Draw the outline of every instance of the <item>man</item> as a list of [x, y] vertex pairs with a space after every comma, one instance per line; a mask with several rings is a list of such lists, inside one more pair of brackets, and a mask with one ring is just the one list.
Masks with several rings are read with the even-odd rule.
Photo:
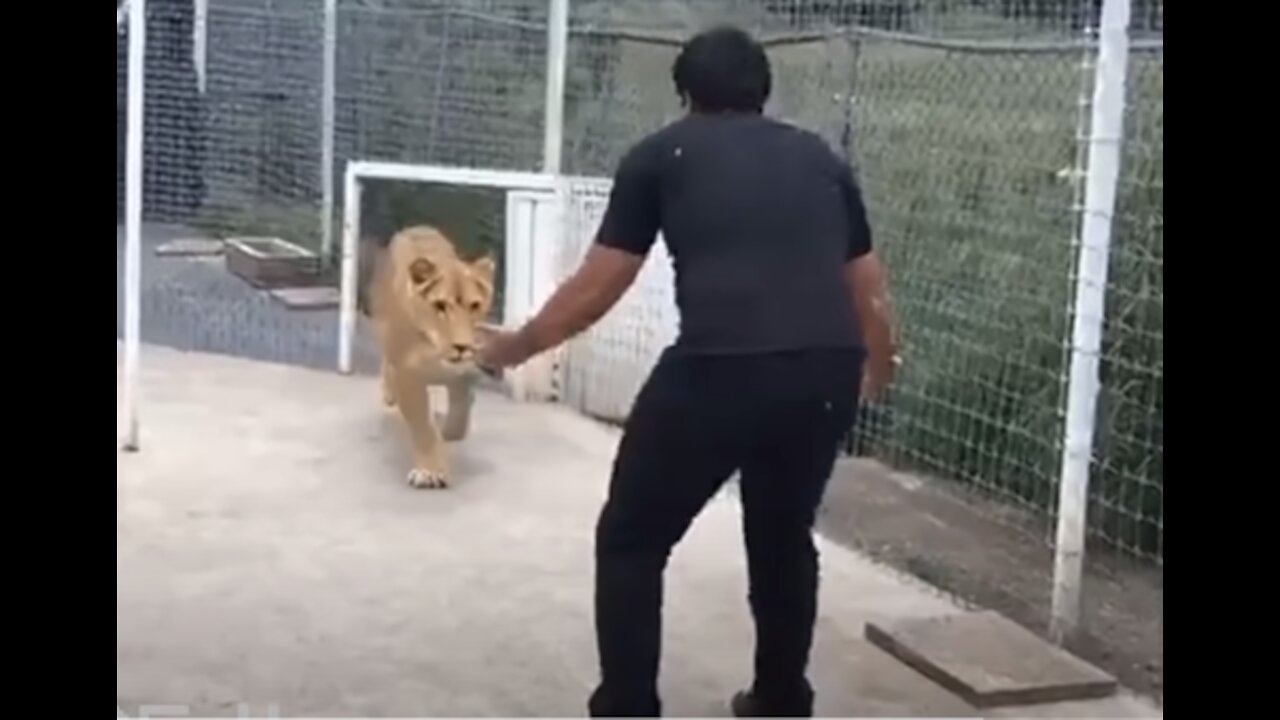
[[738, 29], [721, 27], [696, 36], [684, 46], [672, 69], [675, 87], [689, 113], [639, 142], [621, 159], [599, 234], [576, 273], [559, 288], [536, 316], [516, 332], [494, 337], [481, 359], [489, 367], [515, 366], [590, 327], [631, 285], [659, 231], [674, 258], [681, 326], [678, 340], [662, 355], [635, 401], [624, 428], [596, 535], [596, 623], [602, 678], [588, 705], [593, 716], [659, 715], [658, 676], [663, 575], [669, 553], [708, 500], [734, 472], [739, 472], [756, 643], [754, 684], [731, 700], [735, 715], [812, 715], [814, 694], [805, 676], [816, 613], [818, 565], [811, 527], [842, 436], [852, 424], [860, 394], [877, 394], [890, 379], [893, 351], [882, 280], [859, 190], [848, 167], [815, 135], [767, 118], [762, 113], [771, 88], [771, 72], [764, 48]]

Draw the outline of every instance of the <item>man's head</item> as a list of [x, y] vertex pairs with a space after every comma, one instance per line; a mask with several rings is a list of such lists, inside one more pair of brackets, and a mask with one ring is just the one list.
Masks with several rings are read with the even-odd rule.
[[695, 36], [685, 43], [673, 66], [672, 76], [677, 94], [694, 112], [709, 113], [732, 112], [761, 112], [771, 92], [771, 71], [768, 59], [762, 45], [745, 32], [732, 26], [718, 26]]

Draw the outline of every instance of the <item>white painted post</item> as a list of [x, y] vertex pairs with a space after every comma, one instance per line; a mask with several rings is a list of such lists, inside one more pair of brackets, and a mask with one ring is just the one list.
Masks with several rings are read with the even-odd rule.
[[197, 75], [198, 87], [201, 94], [205, 93], [207, 89], [208, 27], [208, 20], [209, 0], [194, 0], [193, 40], [193, 62]]
[[1069, 638], [1079, 626], [1085, 549], [1086, 515], [1099, 381], [1099, 361], [1105, 312], [1105, 297], [1116, 191], [1120, 162], [1129, 49], [1128, 28], [1131, 9], [1129, 0], [1103, 0], [1092, 108], [1084, 205], [1077, 262], [1066, 413], [1059, 495], [1050, 632], [1057, 643]]
[[341, 252], [341, 278], [339, 344], [338, 368], [342, 374], [351, 374], [353, 367], [353, 354], [357, 317], [359, 237], [362, 187], [355, 165], [349, 164], [345, 173], [344, 190], [344, 213]]
[[[516, 327], [529, 320], [554, 291], [556, 276], [556, 243], [563, 235], [558, 222], [558, 208], [562, 206], [561, 192], [553, 191], [514, 190], [507, 193], [506, 213], [507, 221], [505, 305], [503, 319], [505, 326]], [[558, 356], [557, 350], [551, 350], [506, 373], [513, 398], [520, 401], [555, 399], [554, 375]]]
[[[549, 0], [544, 110], [544, 142], [542, 172], [557, 178], [562, 171], [565, 96], [568, 46], [569, 0]], [[526, 365], [509, 372], [514, 394], [520, 400], [551, 396], [560, 353], [558, 348], [532, 359]], [[554, 289], [554, 275], [538, 276], [549, 271], [552, 263], [536, 261], [539, 256], [554, 257], [551, 244], [539, 248], [536, 244], [528, 250], [528, 289], [533, 293], [530, 298], [533, 304], [525, 311], [531, 316]], [[536, 219], [528, 230], [534, 243], [557, 243], [563, 239], [562, 225], [564, 193], [557, 191], [550, 217], [545, 216], [549, 209], [536, 202], [530, 204]], [[527, 317], [504, 317], [506, 324], [523, 322]], [[547, 227], [556, 229], [541, 237]]]
[[320, 254], [327, 268], [333, 246], [335, 191], [335, 150], [336, 94], [337, 0], [325, 0], [324, 13], [323, 64], [321, 158], [321, 171], [322, 193]]
[[141, 235], [143, 215], [143, 149], [145, 110], [146, 1], [131, 0], [128, 11], [128, 77], [127, 96], [124, 300], [124, 344], [123, 399], [126, 427], [123, 450], [134, 453], [140, 449], [139, 374], [140, 370], [140, 311]]
[[546, 78], [545, 86], [543, 173], [558, 175], [561, 171], [563, 143], [569, 12], [569, 0], [549, 0], [549, 13], [547, 39]]

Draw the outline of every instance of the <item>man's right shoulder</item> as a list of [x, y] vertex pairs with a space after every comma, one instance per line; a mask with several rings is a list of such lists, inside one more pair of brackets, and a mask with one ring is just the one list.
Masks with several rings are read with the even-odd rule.
[[845, 161], [833, 146], [829, 140], [813, 130], [796, 126], [790, 126], [794, 132], [799, 135], [800, 141], [807, 150], [811, 151], [820, 162], [834, 167], [846, 165]]
[[837, 169], [845, 162], [830, 141], [814, 130], [785, 119], [773, 117], [762, 117], [762, 122], [767, 125], [771, 132], [782, 137], [784, 141], [774, 147], [784, 148], [787, 153], [800, 153], [811, 161], [830, 171]]

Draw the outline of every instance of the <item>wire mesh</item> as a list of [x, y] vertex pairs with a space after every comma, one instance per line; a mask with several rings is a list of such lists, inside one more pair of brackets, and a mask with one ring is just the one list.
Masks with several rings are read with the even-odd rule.
[[881, 247], [894, 278], [895, 309], [904, 331], [902, 375], [896, 384], [891, 420], [873, 429], [867, 440], [896, 465], [929, 474], [941, 474], [1008, 502], [1044, 512], [1052, 508], [1059, 453], [1061, 389], [1075, 217], [1070, 171], [1074, 168], [1081, 77], [1078, 58], [1069, 55], [989, 56], [871, 41], [860, 51], [855, 134], [860, 176], [873, 210]]
[[[197, 41], [194, 3], [189, 0], [149, 0], [147, 26], [142, 324], [142, 341], [316, 367], [334, 368], [337, 356], [337, 264], [322, 256], [324, 109], [324, 0], [210, 0]], [[533, 170], [541, 163], [547, 4], [541, 0], [477, 0], [464, 5], [438, 0], [339, 0], [337, 7], [334, 149], [334, 181], [338, 189], [346, 161], [358, 159]], [[492, 249], [502, 269], [502, 200], [457, 190], [410, 188], [373, 182], [363, 195], [371, 237], [388, 239], [396, 224], [441, 217], [471, 250]], [[128, 23], [117, 22], [117, 247], [123, 257], [124, 145]], [[233, 246], [275, 237], [295, 247], [248, 268]], [[117, 332], [122, 335], [122, 270], [118, 262]], [[255, 273], [293, 264], [291, 273], [277, 268], [269, 281]], [[332, 212], [338, 222], [343, 201], [339, 190]]]
[[1097, 538], [1107, 546], [1132, 559], [1163, 565], [1163, 58], [1161, 53], [1133, 58], [1131, 66], [1123, 159], [1113, 230], [1112, 262], [1108, 282], [1107, 314], [1103, 353], [1103, 393], [1099, 403], [1096, 460], [1091, 486]]
[[[889, 269], [894, 311], [901, 331], [901, 367], [888, 398], [866, 406], [851, 445], [861, 460], [836, 478], [825, 508], [827, 526], [885, 560], [963, 598], [1000, 611], [1035, 628], [1044, 628], [1053, 578], [1052, 545], [1060, 466], [1075, 240], [1077, 230], [1081, 99], [1089, 97], [1091, 78], [1083, 50], [1070, 43], [1039, 45], [998, 38], [989, 29], [976, 44], [969, 34], [897, 37], [868, 33], [857, 39], [850, 152], [866, 195], [881, 254]], [[927, 18], [945, 27], [945, 17]]]
[[[318, 213], [318, 129], [319, 31], [323, 17], [296, 4], [229, 2], [211, 4], [204, 29], [209, 33], [202, 59], [196, 55], [194, 3], [184, 0], [152, 0], [147, 3], [146, 26], [142, 264], [140, 296], [141, 342], [316, 367], [332, 367], [336, 356], [336, 313], [323, 308], [302, 310], [276, 291], [288, 288], [266, 280], [283, 263], [296, 276], [291, 284], [322, 297], [326, 279], [305, 249], [314, 245]], [[117, 65], [118, 124], [117, 337], [122, 336], [123, 178], [124, 101], [128, 80], [125, 38], [134, 28], [118, 24]], [[258, 238], [239, 248], [266, 248], [263, 238], [280, 239], [254, 272], [237, 272], [222, 240], [239, 236]]]
[[546, 3], [536, 0], [479, 0], [463, 4], [438, 0], [371, 3], [347, 2], [340, 4], [338, 36], [338, 131], [339, 157], [535, 171], [541, 162], [546, 52]]
[[1083, 591], [1083, 625], [1087, 628], [1086, 649], [1108, 653], [1131, 683], [1163, 698], [1163, 54], [1143, 53], [1131, 58], [1125, 131], [1107, 287], [1094, 456], [1090, 480], [1089, 545]]

